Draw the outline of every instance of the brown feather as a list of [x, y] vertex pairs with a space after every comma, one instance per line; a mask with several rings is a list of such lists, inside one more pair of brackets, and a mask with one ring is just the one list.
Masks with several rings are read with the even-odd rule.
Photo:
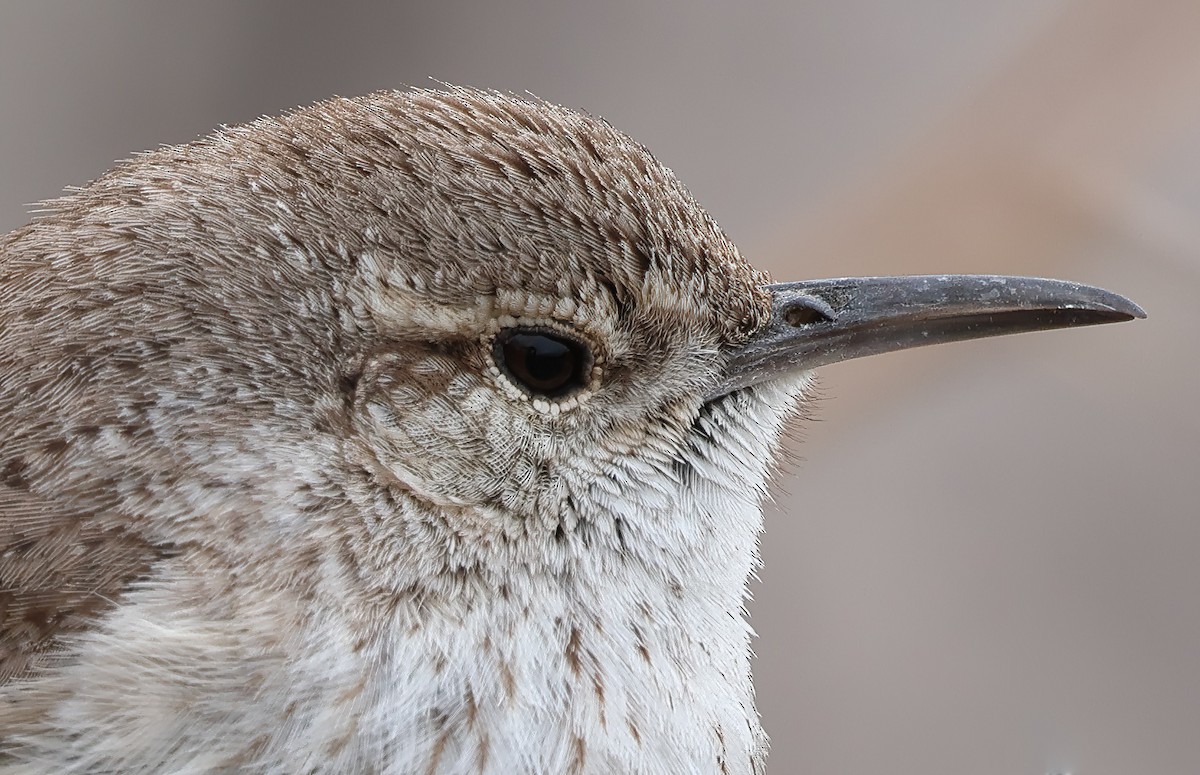
[[[140, 534], [141, 520], [122, 506], [141, 486], [137, 475], [125, 482], [122, 475], [139, 456], [137, 440], [150, 432], [143, 415], [149, 404], [142, 374], [156, 358], [137, 364], [129, 344], [113, 344], [122, 309], [87, 292], [87, 276], [60, 277], [56, 244], [42, 237], [49, 232], [43, 227], [27, 227], [0, 239], [0, 687], [45, 663], [65, 635], [82, 632], [115, 603], [133, 580], [145, 575], [166, 550]], [[103, 271], [105, 263], [82, 252], [74, 261], [90, 273]]]
[[163, 552], [132, 532], [107, 526], [94, 513], [73, 511], [23, 487], [29, 483], [11, 475], [0, 482], [0, 685], [23, 675], [51, 651], [62, 635], [84, 631], [95, 617], [116, 603], [121, 593], [133, 580], [146, 574]]

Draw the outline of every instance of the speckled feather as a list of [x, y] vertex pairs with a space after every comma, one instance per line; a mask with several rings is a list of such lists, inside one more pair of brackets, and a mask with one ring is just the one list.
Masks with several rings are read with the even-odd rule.
[[[804, 375], [703, 403], [728, 351], [767, 323], [766, 283], [683, 188], [646, 150], [602, 121], [550, 104], [464, 88], [337, 99], [139, 156], [46, 208], [0, 246], [0, 773], [630, 773], [761, 772], [765, 742], [753, 702], [743, 601], [761, 524], [760, 500], [780, 426], [808, 381]], [[596, 361], [585, 390], [565, 401], [534, 399], [495, 366], [491, 341], [500, 329], [525, 323], [568, 330], [590, 344]]]

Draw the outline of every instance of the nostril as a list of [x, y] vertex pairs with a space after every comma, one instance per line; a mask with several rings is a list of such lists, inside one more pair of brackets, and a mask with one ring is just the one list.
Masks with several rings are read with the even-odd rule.
[[797, 298], [789, 302], [782, 311], [782, 318], [789, 326], [798, 327], [819, 323], [828, 322], [833, 319], [832, 310], [826, 305], [816, 299], [806, 298]]

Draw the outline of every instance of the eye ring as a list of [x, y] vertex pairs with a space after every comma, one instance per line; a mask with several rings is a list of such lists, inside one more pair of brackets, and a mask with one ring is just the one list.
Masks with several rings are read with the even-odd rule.
[[544, 398], [561, 398], [577, 392], [587, 386], [595, 359], [588, 344], [581, 339], [558, 329], [538, 326], [515, 326], [501, 331], [495, 336], [493, 344], [493, 357], [498, 368], [511, 382], [533, 397]]

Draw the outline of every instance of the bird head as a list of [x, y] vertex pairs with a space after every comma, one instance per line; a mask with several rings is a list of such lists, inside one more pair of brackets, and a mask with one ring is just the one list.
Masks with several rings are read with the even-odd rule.
[[911, 346], [1025, 330], [1127, 319], [1142, 313], [1121, 297], [1070, 283], [995, 277], [865, 278], [774, 285], [748, 262], [672, 174], [644, 148], [601, 120], [542, 102], [462, 88], [335, 99], [138, 157], [48, 207], [42, 217], [5, 239], [11, 275], [5, 309], [10, 364], [26, 383], [6, 410], [22, 478], [55, 481], [58, 493], [137, 520], [153, 543], [219, 543], [246, 562], [336, 532], [358, 572], [391, 589], [470, 571], [505, 573], [516, 567], [558, 574], [634, 560], [666, 577], [728, 565], [737, 597], [754, 560], [761, 497], [778, 432], [817, 365]]

